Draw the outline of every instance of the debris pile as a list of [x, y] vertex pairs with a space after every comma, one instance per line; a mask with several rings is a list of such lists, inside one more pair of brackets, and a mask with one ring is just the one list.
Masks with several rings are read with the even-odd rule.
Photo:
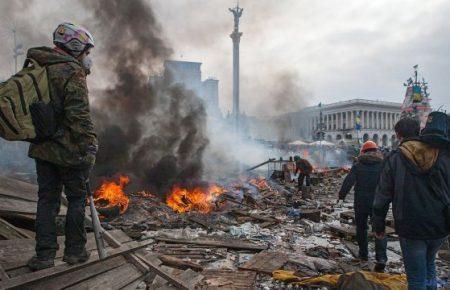
[[[248, 177], [218, 185], [214, 190], [202, 190], [208, 197], [209, 210], [193, 205], [185, 210], [178, 210], [169, 203], [170, 198], [164, 198], [145, 192], [129, 194], [129, 209], [119, 216], [103, 219], [102, 225], [113, 238], [124, 244], [115, 248], [111, 245], [110, 251], [122, 251], [123, 247], [131, 243], [138, 248], [101, 262], [102, 266], [112, 268], [103, 272], [104, 277], [114, 276], [113, 271], [131, 271], [133, 279], [125, 281], [134, 287], [153, 289], [174, 287], [184, 289], [282, 289], [294, 287], [306, 287], [318, 285], [327, 289], [333, 287], [322, 283], [328, 273], [337, 282], [340, 277], [346, 281], [353, 279], [349, 272], [362, 271], [358, 278], [370, 276], [363, 271], [373, 271], [375, 257], [370, 257], [369, 261], [358, 260], [358, 248], [355, 242], [355, 232], [353, 202], [350, 197], [344, 204], [336, 205], [336, 195], [347, 169], [331, 170], [316, 172], [319, 182], [313, 186], [313, 199], [302, 199], [298, 196], [296, 183], [283, 178], [269, 179], [258, 177]], [[396, 274], [404, 274], [398, 238], [394, 233], [392, 215], [388, 219], [388, 261], [385, 279], [393, 279], [398, 283], [404, 281]], [[3, 252], [0, 263], [9, 280], [34, 274], [26, 272], [24, 264], [26, 254], [20, 262], [10, 262]], [[438, 273], [442, 283], [448, 281], [449, 265], [445, 250], [437, 259]], [[171, 194], [182, 192], [180, 200], [186, 205], [193, 201], [188, 192], [173, 190]], [[90, 233], [90, 249], [95, 253], [95, 244]], [[32, 252], [34, 240], [24, 238], [30, 243], [29, 256]], [[88, 281], [99, 279], [93, 271]], [[2, 186], [0, 192], [13, 190], [12, 186], [6, 189]], [[297, 277], [294, 279], [284, 279], [288, 274]], [[31, 284], [45, 282], [41, 280], [32, 280]], [[2, 203], [2, 214], [8, 203]], [[123, 266], [112, 266], [113, 260]], [[30, 193], [35, 186], [28, 185]], [[95, 264], [85, 269], [93, 269]], [[48, 280], [58, 279], [58, 275]], [[9, 236], [17, 241], [18, 237]]]

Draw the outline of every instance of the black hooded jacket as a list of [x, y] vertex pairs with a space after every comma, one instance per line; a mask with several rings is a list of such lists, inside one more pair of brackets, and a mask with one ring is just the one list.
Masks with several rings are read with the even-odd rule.
[[[400, 237], [419, 240], [436, 239], [442, 238], [449, 234], [449, 223], [446, 219], [444, 212], [446, 206], [445, 199], [449, 200], [450, 178], [450, 150], [440, 150], [420, 141], [413, 140], [402, 143], [396, 151], [392, 152], [384, 164], [375, 196], [373, 208], [373, 230], [377, 232], [385, 232], [385, 218], [392, 201], [393, 211], [396, 232]], [[436, 172], [437, 179], [434, 184], [439, 184], [440, 194], [431, 188], [430, 172]]]
[[372, 213], [372, 205], [377, 184], [382, 165], [383, 160], [380, 154], [372, 152], [359, 156], [357, 162], [352, 167], [349, 173], [344, 180], [339, 195], [339, 199], [344, 199], [353, 186], [355, 187], [355, 197], [354, 201], [355, 205], [355, 210], [361, 212], [368, 213]]

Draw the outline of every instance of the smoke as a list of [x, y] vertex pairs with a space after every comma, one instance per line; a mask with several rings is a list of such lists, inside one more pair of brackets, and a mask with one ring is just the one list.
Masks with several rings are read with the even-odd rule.
[[309, 140], [310, 136], [302, 136], [302, 132], [306, 131], [308, 122], [305, 117], [295, 113], [311, 105], [312, 94], [303, 86], [302, 80], [297, 72], [289, 70], [285, 70], [270, 74], [271, 77], [266, 79], [264, 83], [254, 83], [253, 86], [257, 85], [265, 87], [265, 93], [261, 97], [261, 101], [254, 105], [255, 117], [248, 118], [248, 123], [250, 134], [256, 138], [280, 142], [284, 142], [301, 137]]
[[268, 78], [264, 80], [264, 83], [259, 83], [256, 85], [264, 87], [265, 91], [262, 101], [257, 103], [254, 107], [255, 115], [262, 117], [262, 116], [267, 117], [276, 116], [297, 111], [308, 106], [310, 104], [311, 94], [304, 87], [298, 73], [290, 70], [285, 70], [272, 73]]
[[149, 75], [155, 72], [162, 61], [170, 57], [172, 52], [162, 38], [161, 31], [151, 8], [145, 1], [95, 0], [97, 1], [84, 0], [84, 4], [88, 10], [93, 11], [93, 29], [101, 46], [95, 54], [103, 59], [99, 61], [105, 65], [101, 70], [108, 74], [110, 79], [106, 88], [98, 93], [93, 111], [99, 139], [99, 152], [94, 174], [99, 177], [123, 172], [133, 176], [135, 185], [159, 190], [176, 182], [195, 181], [201, 179], [203, 171], [202, 160], [203, 152], [208, 143], [204, 133], [206, 113], [200, 100], [192, 93], [178, 86], [171, 85], [167, 80], [160, 80], [149, 83]]

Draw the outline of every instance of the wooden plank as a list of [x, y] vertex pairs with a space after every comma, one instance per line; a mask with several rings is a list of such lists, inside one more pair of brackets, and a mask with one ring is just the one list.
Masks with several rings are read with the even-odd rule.
[[164, 270], [160, 267], [148, 256], [140, 254], [136, 254], [137, 257], [141, 259], [150, 267], [151, 271], [157, 272], [155, 273], [160, 276], [178, 288], [186, 290], [191, 289], [190, 285], [176, 277]]
[[254, 285], [256, 278], [257, 273], [253, 271], [236, 271], [224, 269], [210, 269], [202, 271], [202, 274], [204, 277], [202, 284], [200, 287], [202, 289], [237, 289], [241, 290], [248, 289], [254, 289]]
[[[144, 278], [140, 278], [130, 283], [122, 288], [120, 289], [123, 290], [136, 290], [139, 286], [140, 284], [144, 282]], [[141, 287], [140, 289], [142, 289]], [[145, 290], [145, 287], [144, 288]]]
[[[35, 215], [37, 211], [37, 203], [35, 202], [20, 199], [16, 199], [3, 196], [0, 196], [0, 214], [27, 214], [25, 215], [31, 214]], [[66, 207], [62, 206], [60, 210], [59, 215], [65, 215], [67, 211]]]
[[[163, 287], [168, 285], [168, 281], [161, 277], [162, 276], [157, 275], [152, 282], [149, 288], [149, 290], [153, 290], [160, 289]], [[175, 276], [174, 273], [175, 268], [171, 268], [166, 266], [161, 266], [161, 269], [165, 271], [167, 273]], [[175, 287], [174, 289], [176, 289]]]
[[267, 244], [261, 245], [256, 244], [244, 241], [238, 239], [216, 240], [205, 238], [186, 239], [180, 238], [171, 238], [165, 237], [159, 236], [161, 237], [155, 237], [156, 240], [170, 243], [187, 244], [204, 245], [214, 247], [222, 247], [235, 249], [254, 250], [258, 251], [267, 249], [268, 248]]
[[0, 213], [10, 213], [31, 214], [36, 214], [37, 204], [36, 202], [28, 201], [19, 199], [15, 199], [3, 196], [0, 196]]
[[59, 276], [55, 277], [51, 279], [47, 279], [22, 287], [22, 289], [37, 290], [54, 290], [61, 289], [72, 286], [78, 283], [82, 282], [95, 276], [104, 273], [120, 266], [126, 263], [126, 260], [121, 256], [119, 256], [114, 258], [106, 260], [88, 267]]
[[26, 238], [30, 239], [33, 237], [29, 235], [29, 234], [17, 227], [9, 223], [5, 220], [1, 218], [0, 219], [0, 236], [1, 236], [6, 239], [15, 239]]
[[[0, 287], [7, 289], [19, 288], [44, 279], [48, 279], [53, 277], [62, 275], [66, 273], [75, 271], [103, 261], [94, 256], [90, 258], [87, 262], [79, 264], [73, 265], [64, 264], [50, 268], [13, 278], [8, 281], [0, 283]], [[147, 246], [153, 242], [150, 240], [139, 242], [132, 242], [110, 251], [106, 259], [110, 259], [123, 254], [128, 253]]]
[[181, 269], [187, 269], [191, 268], [197, 271], [202, 271], [203, 267], [199, 264], [189, 261], [167, 255], [159, 255], [158, 258], [162, 261], [164, 265], [175, 267]]
[[[101, 227], [100, 228], [100, 232], [102, 233], [102, 237], [108, 244], [114, 248], [119, 248], [122, 244], [119, 240], [112, 235]], [[125, 256], [128, 260], [134, 264], [139, 270], [144, 272], [145, 274], [148, 270], [148, 267], [133, 254], [130, 254], [126, 253]], [[85, 222], [92, 225], [92, 220], [90, 216], [90, 212], [87, 208], [85, 211]], [[68, 202], [67, 198], [63, 195], [61, 198], [62, 203], [67, 206]]]
[[345, 225], [341, 224], [342, 225], [334, 224], [329, 224], [328, 227], [331, 231], [348, 238], [351, 237], [355, 237], [356, 235], [356, 226]]
[[1, 281], [5, 281], [9, 280], [9, 277], [6, 272], [4, 268], [0, 265], [0, 279]]
[[0, 195], [12, 197], [22, 199], [24, 200], [37, 202], [38, 196], [37, 197], [38, 187], [32, 184], [15, 179], [3, 176], [0, 175]]
[[[25, 266], [27, 262], [35, 253], [35, 240], [27, 239], [20, 239], [16, 240], [10, 240], [0, 241], [0, 263], [6, 270], [10, 270], [19, 268]], [[120, 230], [114, 230], [107, 233], [111, 234], [110, 235], [118, 238], [119, 242], [124, 243], [132, 240], [127, 236]], [[88, 233], [87, 238], [86, 249], [89, 251], [96, 249], [96, 245], [94, 235], [93, 233]], [[56, 254], [56, 258], [60, 258], [63, 256], [64, 248], [64, 237], [61, 235], [58, 239], [58, 243], [60, 247]]]
[[184, 281], [188, 284], [191, 289], [194, 289], [197, 284], [201, 281], [203, 280], [204, 276], [198, 273], [197, 273], [190, 269], [188, 269], [182, 273], [178, 276], [178, 278]]
[[317, 209], [301, 209], [300, 211], [301, 215], [301, 218], [304, 218], [317, 223], [321, 222], [321, 211]]
[[191, 215], [191, 216], [188, 217], [188, 220], [197, 224], [198, 224], [208, 230], [220, 230], [220, 228], [209, 222], [204, 219], [202, 219], [196, 216]]
[[70, 287], [64, 288], [69, 290], [88, 289], [119, 289], [125, 286], [134, 281], [142, 276], [142, 274], [133, 264], [125, 263], [120, 266], [98, 275], [87, 280], [76, 284]]
[[287, 262], [289, 258], [287, 254], [280, 252], [273, 252], [263, 251], [253, 256], [250, 260], [246, 262], [238, 268], [241, 269], [255, 271], [261, 273], [269, 274], [271, 275], [273, 271], [280, 269]]

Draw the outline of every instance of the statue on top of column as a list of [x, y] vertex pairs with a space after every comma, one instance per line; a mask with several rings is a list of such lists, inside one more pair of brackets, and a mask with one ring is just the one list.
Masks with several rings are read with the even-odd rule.
[[234, 17], [234, 30], [237, 31], [238, 31], [239, 23], [239, 18], [242, 16], [243, 8], [240, 8], [238, 3], [237, 6], [234, 8], [229, 8], [229, 11], [233, 13]]

